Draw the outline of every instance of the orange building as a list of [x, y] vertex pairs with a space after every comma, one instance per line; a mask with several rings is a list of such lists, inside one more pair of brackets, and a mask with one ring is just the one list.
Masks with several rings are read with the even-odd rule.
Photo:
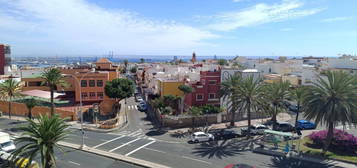
[[[80, 96], [82, 96], [82, 102], [99, 102], [106, 99], [110, 99], [104, 94], [104, 88], [107, 81], [111, 81], [116, 78], [119, 78], [119, 71], [117, 70], [117, 66], [112, 65], [112, 64], [107, 58], [102, 58], [95, 63], [95, 68], [86, 67], [72, 68], [60, 68], [61, 73], [64, 75], [67, 86], [65, 87], [57, 86], [56, 91], [59, 92], [64, 92], [68, 95], [72, 95], [75, 102], [80, 102]], [[23, 91], [38, 89], [36, 90], [42, 90], [49, 91], [48, 86], [43, 85], [43, 79], [39, 76], [31, 76], [20, 79], [24, 82]]]

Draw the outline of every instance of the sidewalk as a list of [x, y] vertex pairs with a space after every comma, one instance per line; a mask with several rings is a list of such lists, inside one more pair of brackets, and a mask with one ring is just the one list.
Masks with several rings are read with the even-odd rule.
[[[286, 122], [292, 119], [290, 115], [286, 113], [279, 113], [277, 116], [277, 120], [282, 122]], [[227, 123], [211, 124], [209, 127], [209, 129], [222, 129], [227, 128], [230, 124], [230, 122], [225, 122]], [[267, 118], [261, 119], [255, 119], [251, 120], [251, 124], [254, 125], [258, 124], [262, 124], [267, 121], [271, 119], [271, 117]], [[246, 120], [241, 120], [243, 121], [239, 121], [235, 122], [235, 127], [247, 127], [248, 125], [248, 121]], [[174, 133], [177, 131], [186, 132], [191, 128], [181, 128], [177, 129], [172, 129], [168, 130], [168, 133]]]

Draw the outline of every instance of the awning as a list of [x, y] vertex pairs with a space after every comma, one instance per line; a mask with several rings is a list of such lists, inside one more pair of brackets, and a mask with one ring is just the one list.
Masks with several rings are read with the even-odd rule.
[[272, 134], [282, 136], [291, 137], [294, 135], [291, 133], [287, 132], [283, 132], [271, 130], [265, 130], [264, 133], [268, 134]]
[[[50, 99], [51, 97], [51, 93], [49, 91], [37, 90], [28, 90], [30, 91], [25, 91], [21, 92], [21, 94], [29, 96], [39, 97], [41, 98]], [[63, 93], [54, 93], [54, 98], [57, 98], [59, 96], [66, 95]]]

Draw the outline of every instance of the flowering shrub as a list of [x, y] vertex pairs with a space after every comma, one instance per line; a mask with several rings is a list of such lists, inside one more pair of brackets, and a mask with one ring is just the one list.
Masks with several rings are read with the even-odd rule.
[[[333, 134], [333, 138], [330, 147], [344, 150], [355, 151], [357, 150], [357, 137], [353, 136], [353, 135], [343, 131], [335, 129]], [[319, 146], [322, 146], [327, 136], [327, 130], [321, 130], [323, 131], [319, 131], [311, 133], [308, 137], [313, 141], [313, 143]]]

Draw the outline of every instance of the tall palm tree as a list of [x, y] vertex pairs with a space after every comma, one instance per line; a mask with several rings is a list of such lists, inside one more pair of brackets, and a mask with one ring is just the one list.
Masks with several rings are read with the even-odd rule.
[[183, 112], [184, 108], [184, 104], [185, 96], [188, 94], [193, 92], [193, 88], [187, 85], [180, 85], [178, 88], [179, 90], [183, 92], [183, 94], [181, 104], [181, 115]]
[[25, 127], [22, 127], [19, 129], [25, 132], [20, 137], [15, 139], [16, 144], [21, 144], [21, 146], [14, 151], [11, 160], [17, 163], [21, 157], [29, 159], [28, 163], [31, 163], [36, 156], [40, 156], [41, 162], [41, 167], [46, 168], [50, 168], [55, 166], [55, 158], [54, 152], [55, 148], [59, 148], [58, 142], [65, 139], [69, 132], [65, 130], [70, 126], [65, 123], [64, 119], [59, 118], [59, 116], [55, 115], [49, 118], [47, 115], [39, 116], [38, 122], [28, 119], [29, 125]]
[[344, 125], [351, 124], [356, 124], [357, 118], [357, 113], [356, 109], [357, 105], [357, 90], [356, 79], [355, 77], [344, 72], [334, 72], [328, 71], [325, 73], [326, 77], [319, 77], [317, 81], [308, 91], [304, 103], [305, 109], [305, 117], [310, 120], [313, 119], [315, 120], [316, 124], [322, 123], [326, 125], [328, 129], [327, 137], [326, 138], [323, 149], [323, 153], [326, 153], [331, 142], [333, 137], [333, 131], [335, 126], [340, 123]]
[[236, 75], [232, 76], [230, 76], [227, 80], [221, 83], [220, 94], [221, 97], [225, 100], [227, 100], [228, 109], [231, 114], [231, 117], [230, 126], [234, 126], [235, 124], [235, 115], [238, 109], [239, 105], [239, 94], [237, 88], [242, 80], [240, 76]]
[[248, 76], [250, 77], [244, 78], [242, 79], [239, 86], [236, 86], [238, 90], [238, 94], [240, 98], [240, 104], [242, 107], [242, 111], [246, 112], [247, 113], [248, 121], [248, 138], [250, 138], [251, 117], [251, 110], [253, 110], [257, 111], [257, 110], [261, 104], [261, 98], [262, 94], [261, 89], [260, 80], [254, 79], [253, 76]]
[[299, 115], [300, 114], [302, 109], [301, 108], [304, 101], [304, 100], [306, 93], [306, 88], [302, 86], [300, 86], [290, 91], [290, 98], [295, 101], [297, 102], [297, 108], [295, 122], [295, 128], [297, 128], [297, 126]]
[[54, 114], [55, 105], [54, 104], [54, 91], [58, 85], [63, 87], [67, 86], [67, 84], [64, 80], [64, 78], [59, 69], [53, 67], [48, 69], [47, 69], [42, 73], [41, 77], [44, 81], [43, 84], [45, 84], [49, 87], [51, 95], [50, 94], [51, 106], [51, 116], [55, 115]]
[[31, 99], [27, 99], [25, 102], [26, 107], [27, 107], [29, 112], [28, 113], [28, 118], [31, 119], [32, 119], [32, 109], [39, 104], [38, 103], [36, 100], [37, 99], [31, 98]]
[[268, 101], [273, 108], [270, 112], [271, 112], [273, 124], [273, 127], [275, 127], [277, 123], [277, 119], [276, 118], [278, 113], [286, 108], [283, 103], [284, 103], [284, 101], [288, 100], [289, 96], [289, 89], [290, 83], [286, 81], [280, 81], [274, 83], [268, 84], [264, 86], [264, 92], [265, 100]]
[[11, 103], [13, 98], [16, 97], [20, 96], [20, 92], [22, 87], [22, 83], [12, 78], [10, 78], [4, 82], [0, 84], [0, 95], [2, 99], [4, 99], [8, 100], [8, 114], [10, 119], [11, 119], [11, 115], [12, 107]]

